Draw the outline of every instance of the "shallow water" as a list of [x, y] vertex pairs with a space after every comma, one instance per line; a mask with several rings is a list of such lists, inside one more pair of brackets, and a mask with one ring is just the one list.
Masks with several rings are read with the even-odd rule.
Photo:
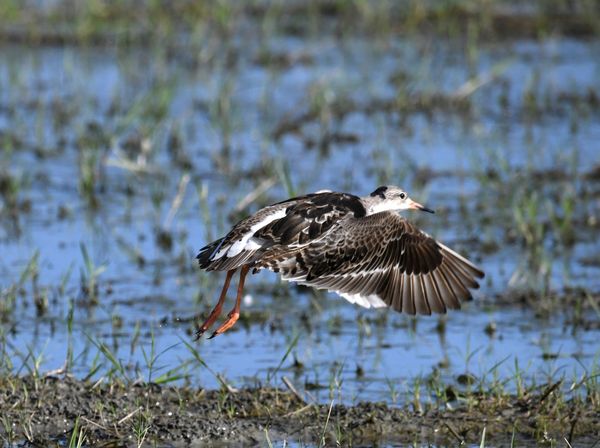
[[[31, 209], [11, 217], [5, 200], [0, 229], [0, 283], [4, 296], [39, 250], [36, 284], [27, 278], [12, 308], [4, 314], [0, 340], [15, 372], [27, 372], [36, 356], [41, 372], [62, 368], [71, 345], [74, 373], [84, 378], [96, 363], [104, 365], [94, 376], [105, 375], [111, 364], [96, 346], [102, 340], [122, 362], [129, 378], [155, 379], [169, 369], [189, 363], [179, 371], [191, 384], [212, 388], [220, 384], [213, 373], [196, 363], [184, 341], [195, 347], [208, 366], [236, 386], [281, 382], [283, 374], [321, 401], [408, 400], [416, 378], [439, 375], [450, 382], [466, 372], [483, 379], [519, 377], [539, 381], [565, 374], [569, 379], [598, 368], [599, 315], [592, 310], [584, 316], [588, 326], [573, 325], [571, 305], [545, 314], [532, 305], [498, 306], [497, 295], [508, 295], [536, 273], [528, 249], [514, 233], [509, 199], [538, 189], [541, 219], [547, 220], [555, 196], [570, 190], [578, 197], [573, 214], [576, 241], [565, 250], [549, 228], [543, 239], [548, 287], [559, 294], [572, 286], [598, 293], [600, 263], [591, 263], [600, 248], [592, 221], [599, 216], [598, 185], [581, 177], [600, 163], [598, 107], [586, 97], [599, 89], [600, 44], [596, 41], [518, 40], [480, 47], [476, 61], [467, 61], [460, 41], [435, 46], [425, 39], [300, 39], [276, 36], [264, 44], [271, 53], [304, 56], [286, 67], [268, 67], [258, 63], [259, 46], [248, 39], [230, 43], [238, 52], [229, 68], [223, 55], [186, 65], [189, 54], [169, 56], [153, 48], [127, 50], [6, 46], [0, 52], [0, 128], [2, 171], [19, 181], [18, 201], [30, 201]], [[200, 273], [193, 260], [197, 250], [257, 206], [248, 204], [231, 216], [237, 204], [264, 182], [261, 205], [288, 197], [286, 177], [296, 194], [327, 188], [365, 194], [384, 183], [402, 184], [418, 200], [439, 211], [433, 216], [412, 216], [424, 229], [477, 262], [488, 274], [472, 303], [446, 317], [412, 318], [384, 311], [362, 310], [336, 297], [283, 284], [270, 272], [250, 277], [243, 309], [261, 314], [261, 319], [209, 341], [192, 342], [190, 319], [198, 313], [205, 315], [218, 293], [223, 276]], [[468, 110], [439, 101], [425, 107], [413, 98], [455, 94], [469, 78], [469, 67], [483, 77], [496, 67], [499, 75], [468, 97]], [[98, 276], [98, 305], [90, 304], [81, 286], [87, 277], [81, 245], [101, 272]], [[82, 192], [81, 179], [85, 157], [94, 157], [96, 208]], [[49, 308], [38, 316], [32, 299], [35, 293], [47, 296]], [[172, 248], [163, 249], [156, 238], [161, 228], [172, 237]], [[147, 359], [153, 340], [159, 357], [151, 370]], [[405, 95], [405, 108], [378, 107]], [[273, 137], [285, 121], [297, 122], [292, 131]], [[74, 303], [73, 330], [69, 335], [67, 321], [70, 301]], [[180, 205], [173, 207], [179, 185], [183, 185]], [[555, 169], [566, 175], [565, 179], [544, 172]], [[497, 329], [492, 335], [484, 331], [492, 323]], [[302, 119], [312, 109], [316, 117]], [[534, 183], [531, 173], [543, 173]], [[497, 249], [483, 250], [491, 242]]]

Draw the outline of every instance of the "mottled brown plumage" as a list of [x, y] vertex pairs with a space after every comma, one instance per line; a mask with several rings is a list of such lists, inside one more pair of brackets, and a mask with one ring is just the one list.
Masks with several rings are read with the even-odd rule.
[[447, 309], [458, 309], [462, 301], [471, 299], [470, 289], [479, 288], [477, 280], [485, 274], [466, 259], [421, 231], [396, 212], [405, 209], [430, 210], [411, 200], [400, 188], [384, 185], [366, 197], [360, 198], [354, 195], [326, 191], [290, 199], [264, 208], [234, 226], [226, 236], [204, 247], [197, 257], [202, 269], [228, 271], [228, 277], [217, 306], [209, 318], [200, 328], [198, 334], [202, 334], [217, 319], [231, 277], [237, 268], [242, 268], [236, 304], [227, 321], [213, 335], [219, 334], [232, 326], [239, 315], [239, 303], [246, 273], [251, 269], [254, 273], [264, 268], [280, 273], [284, 280], [335, 292], [350, 301], [365, 307], [390, 307], [397, 311], [413, 314], [445, 313]]

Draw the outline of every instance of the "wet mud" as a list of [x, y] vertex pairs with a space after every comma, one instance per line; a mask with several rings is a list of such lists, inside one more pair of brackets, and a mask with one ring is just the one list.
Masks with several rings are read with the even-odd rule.
[[513, 436], [518, 446], [569, 442], [573, 446], [590, 446], [597, 441], [600, 424], [600, 404], [596, 395], [564, 401], [560, 393], [561, 383], [540, 385], [535, 392], [527, 393], [520, 397], [481, 392], [465, 394], [449, 388], [447, 392], [448, 401], [440, 405], [409, 404], [404, 407], [394, 407], [382, 403], [362, 402], [352, 406], [308, 403], [289, 391], [271, 388], [205, 390], [185, 387], [163, 387], [153, 384], [91, 383], [64, 377], [29, 378], [4, 377], [0, 379], [0, 408], [2, 419], [0, 434], [5, 444], [17, 443], [23, 446], [59, 446], [71, 440], [73, 433], [88, 446], [204, 446], [208, 443], [219, 446], [246, 446], [287, 441], [310, 445], [324, 443], [333, 446], [366, 446], [418, 442], [438, 445], [485, 442], [495, 444], [509, 443]]

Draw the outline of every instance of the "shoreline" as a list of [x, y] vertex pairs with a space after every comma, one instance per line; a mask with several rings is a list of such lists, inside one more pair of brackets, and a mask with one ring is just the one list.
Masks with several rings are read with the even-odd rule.
[[537, 386], [519, 396], [501, 394], [496, 391], [463, 393], [454, 391], [447, 385], [444, 403], [412, 403], [396, 407], [381, 403], [361, 402], [351, 406], [335, 404], [307, 404], [292, 392], [274, 388], [246, 388], [233, 392], [225, 388], [218, 390], [101, 381], [85, 382], [69, 377], [25, 377], [1, 376], [0, 381], [0, 412], [2, 419], [0, 438], [5, 444], [23, 443], [23, 446], [56, 445], [74, 440], [93, 446], [114, 444], [192, 446], [218, 442], [225, 446], [294, 442], [304, 445], [320, 445], [324, 436], [326, 444], [347, 446], [352, 445], [424, 442], [439, 445], [462, 443], [511, 443], [512, 437], [517, 446], [568, 442], [574, 446], [589, 446], [598, 441], [597, 429], [600, 425], [600, 394], [596, 389], [570, 398], [561, 392], [562, 380], [549, 384]]

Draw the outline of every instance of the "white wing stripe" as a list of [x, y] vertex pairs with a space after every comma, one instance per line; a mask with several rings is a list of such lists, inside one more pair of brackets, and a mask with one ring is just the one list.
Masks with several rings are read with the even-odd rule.
[[250, 227], [249, 231], [240, 239], [233, 244], [225, 247], [220, 250], [210, 259], [213, 261], [225, 256], [229, 258], [236, 256], [245, 250], [255, 250], [260, 247], [259, 240], [252, 238], [257, 231], [278, 219], [285, 217], [286, 213], [286, 209], [285, 208], [275, 211], [275, 212], [265, 216], [262, 220]]
[[342, 293], [338, 291], [333, 291], [342, 297], [350, 302], [366, 308], [370, 308], [372, 307], [377, 308], [386, 307], [387, 305], [378, 295], [372, 294], [367, 296], [363, 296], [359, 294], [354, 294]]

